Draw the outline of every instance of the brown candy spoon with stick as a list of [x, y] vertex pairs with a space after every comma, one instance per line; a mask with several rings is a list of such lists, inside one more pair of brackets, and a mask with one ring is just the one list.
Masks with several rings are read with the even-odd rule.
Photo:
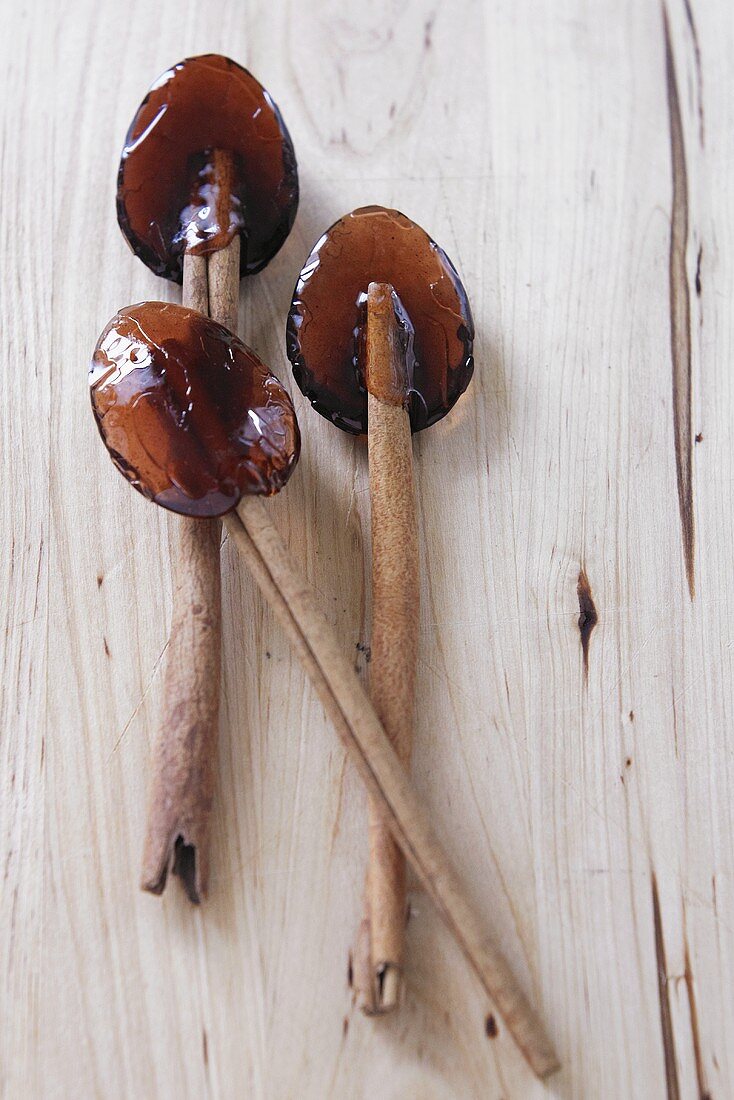
[[[298, 433], [290, 400], [272, 375], [230, 331], [192, 310], [163, 303], [147, 303], [119, 312], [101, 336], [91, 365], [92, 402], [100, 431], [118, 470], [146, 496], [178, 512], [199, 517], [226, 514], [225, 521], [232, 539], [291, 640], [372, 798], [380, 805], [383, 818], [429, 894], [536, 1075], [544, 1078], [558, 1068], [558, 1061], [541, 1024], [467, 898], [433, 829], [426, 809], [408, 777], [352, 667], [318, 607], [313, 591], [298, 573], [258, 497], [278, 490], [286, 481], [298, 456]], [[214, 255], [208, 259], [206, 283], [209, 306], [220, 300]], [[199, 781], [196, 769], [189, 769], [191, 785]], [[186, 743], [173, 744], [188, 751]]]
[[[411, 753], [419, 609], [419, 558], [414, 499], [411, 433], [436, 422], [448, 412], [472, 378], [473, 323], [465, 291], [451, 261], [420, 227], [395, 210], [368, 206], [343, 217], [321, 237], [305, 264], [295, 290], [287, 329], [288, 352], [297, 382], [318, 411], [347, 432], [367, 433], [372, 533], [372, 609], [370, 689], [374, 705], [402, 760], [407, 764]], [[355, 953], [355, 983], [362, 1008], [371, 1015], [394, 1010], [400, 993], [406, 911], [405, 860], [374, 803], [370, 807], [370, 851], [364, 916]]]
[[[203, 55], [175, 65], [157, 80], [136, 112], [125, 142], [118, 175], [117, 218], [132, 250], [156, 273], [183, 285], [183, 304], [236, 331], [240, 276], [260, 271], [279, 249], [293, 224], [299, 198], [294, 150], [279, 111], [257, 79], [234, 62], [218, 55]], [[202, 491], [179, 466], [171, 486], [156, 500], [188, 517], [171, 526], [172, 620], [165, 668], [163, 712], [154, 758], [142, 878], [143, 887], [157, 894], [163, 890], [169, 869], [179, 874], [190, 900], [197, 902], [206, 891], [208, 876], [208, 841], [216, 758], [220, 677], [220, 522], [215, 518], [237, 502], [229, 495]], [[181, 418], [188, 416], [186, 386], [178, 396]], [[257, 492], [274, 491], [265, 477]], [[188, 320], [190, 334], [197, 328], [194, 319]]]

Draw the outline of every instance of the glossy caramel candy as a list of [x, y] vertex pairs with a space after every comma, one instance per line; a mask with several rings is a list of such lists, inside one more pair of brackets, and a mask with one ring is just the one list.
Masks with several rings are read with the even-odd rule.
[[91, 402], [99, 430], [117, 468], [140, 493], [166, 508], [189, 516], [214, 517], [233, 509], [244, 494], [271, 495], [284, 487], [299, 457], [300, 439], [295, 413], [288, 393], [248, 347], [221, 325], [188, 308], [160, 302], [148, 302], [122, 309], [109, 323], [97, 342], [90, 369]]
[[278, 108], [258, 81], [247, 71], [228, 58], [213, 54], [190, 58], [172, 67], [156, 81], [136, 112], [125, 141], [118, 176], [117, 207], [119, 224], [133, 251], [157, 274], [181, 283], [184, 252], [209, 253], [225, 247], [237, 232], [241, 237], [240, 265], [241, 277], [261, 270], [276, 253], [291, 230], [298, 204], [298, 176], [293, 145]]
[[413, 432], [431, 425], [448, 413], [468, 385], [473, 373], [473, 319], [464, 287], [449, 257], [422, 229], [399, 211], [371, 205], [354, 211], [337, 221], [317, 242], [298, 279], [287, 323], [287, 349], [297, 384], [318, 411], [345, 431], [359, 434], [367, 431], [367, 398], [363, 372], [367, 289], [371, 282], [390, 284], [395, 291], [396, 313], [402, 330], [410, 380], [409, 409]]

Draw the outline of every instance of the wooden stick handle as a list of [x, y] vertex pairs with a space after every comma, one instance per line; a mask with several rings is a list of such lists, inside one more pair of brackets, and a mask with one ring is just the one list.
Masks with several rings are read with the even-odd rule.
[[[153, 756], [148, 819], [143, 859], [142, 888], [159, 895], [164, 889], [169, 870], [178, 875], [190, 900], [197, 904], [207, 891], [209, 864], [209, 828], [216, 768], [221, 655], [220, 521], [173, 516], [169, 527], [173, 596], [172, 619], [165, 667], [161, 724]], [[183, 304], [210, 316], [231, 329], [236, 329], [239, 288], [239, 236], [226, 248], [208, 257], [187, 254], [184, 259]]]
[[173, 597], [171, 626], [165, 664], [161, 725], [153, 756], [148, 820], [143, 860], [142, 888], [158, 895], [163, 891], [169, 869], [180, 877], [189, 899], [197, 904], [207, 889], [209, 824], [214, 782], [213, 758], [216, 745], [220, 680], [220, 619], [219, 524], [212, 521], [196, 521], [178, 517], [169, 527]]
[[247, 496], [224, 522], [235, 545], [243, 556], [299, 655], [345, 747], [395, 839], [432, 899], [534, 1072], [543, 1079], [560, 1066], [543, 1026], [515, 981], [504, 958], [493, 943], [464, 892], [446, 854], [433, 831], [427, 811], [411, 783], [368, 698], [331, 627], [323, 617], [311, 588], [296, 570], [260, 499]]
[[[372, 546], [372, 618], [369, 673], [370, 693], [375, 709], [404, 766], [409, 764], [412, 742], [420, 592], [418, 540], [413, 483], [412, 438], [407, 405], [409, 383], [391, 285], [371, 283], [368, 289], [365, 376], [368, 399], [368, 443]], [[367, 1014], [385, 1014], [398, 1004], [402, 980], [406, 909], [406, 862], [374, 799], [369, 802], [369, 856], [364, 919], [360, 931], [362, 942], [361, 964], [355, 967], [355, 986], [359, 1004]]]

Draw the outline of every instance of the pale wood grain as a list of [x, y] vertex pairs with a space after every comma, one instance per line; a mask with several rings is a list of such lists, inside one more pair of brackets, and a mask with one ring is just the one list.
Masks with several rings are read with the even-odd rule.
[[[725, 0], [689, 1], [701, 63], [684, 2], [667, 1], [687, 174], [688, 228], [683, 266], [690, 293], [693, 451], [696, 600], [687, 589], [675, 465], [669, 292], [672, 168], [666, 49], [660, 5], [652, 0], [393, 4], [249, 2], [127, 4], [78, 0], [66, 10], [41, 0], [3, 12], [3, 216], [0, 221], [3, 493], [0, 598], [4, 612], [0, 760], [0, 1090], [9, 1097], [529, 1097], [665, 1098], [676, 1086], [666, 1081], [662, 1018], [680, 1097], [734, 1093], [733, 720], [732, 450], [734, 297], [732, 14]], [[166, 517], [129, 489], [108, 462], [90, 416], [85, 368], [98, 332], [120, 305], [176, 295], [130, 256], [114, 221], [114, 174], [127, 123], [150, 80], [179, 57], [209, 49], [227, 51], [265, 80], [288, 120], [301, 166], [302, 206], [290, 241], [264, 274], [242, 284], [241, 333], [293, 390], [283, 351], [284, 318], [297, 270], [319, 232], [346, 210], [371, 201], [402, 207], [447, 249], [467, 284], [478, 328], [476, 380], [451, 416], [414, 442], [423, 584], [413, 772], [481, 912], [490, 913], [505, 952], [549, 1023], [565, 1069], [547, 1088], [535, 1084], [505, 1035], [485, 1036], [486, 1002], [427, 900], [412, 890], [406, 964], [412, 976], [405, 1012], [376, 1025], [353, 1010], [346, 970], [366, 865], [365, 800], [287, 643], [230, 547], [223, 548], [224, 655], [220, 755], [208, 907], [194, 915], [178, 892], [153, 900], [136, 889], [145, 810], [145, 767], [160, 708], [161, 661], [170, 613]], [[301, 465], [272, 511], [355, 663], [364, 664], [368, 520], [365, 448], [320, 420], [295, 394], [305, 439]], [[584, 679], [576, 588], [583, 566], [598, 613]]]

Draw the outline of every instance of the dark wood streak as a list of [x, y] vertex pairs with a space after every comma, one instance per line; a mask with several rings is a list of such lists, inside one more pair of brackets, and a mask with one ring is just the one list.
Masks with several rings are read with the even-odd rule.
[[688, 941], [686, 936], [684, 951], [684, 979], [689, 1005], [689, 1009], [698, 1095], [698, 1100], [712, 1100], [711, 1095], [707, 1087], [700, 1037], [697, 1004], [695, 994], [693, 971], [691, 965]]
[[673, 1027], [667, 988], [667, 968], [658, 890], [655, 872], [651, 877], [654, 932], [658, 985], [660, 1017], [668, 1100], [680, 1100], [680, 1090], [677, 1072]]
[[685, 13], [693, 46], [696, 72], [696, 84], [699, 130], [699, 139], [702, 149], [705, 144], [705, 128], [703, 98], [702, 58], [699, 40], [690, 0], [684, 0]]
[[673, 398], [674, 439], [679, 507], [686, 574], [691, 599], [695, 598], [695, 541], [692, 463], [692, 409], [690, 291], [686, 263], [688, 235], [688, 186], [685, 150], [677, 80], [671, 44], [667, 12], [664, 6], [663, 11], [672, 172], [672, 200], [669, 263], [669, 285]]
[[668, 999], [668, 968], [665, 955], [665, 942], [662, 936], [662, 920], [660, 914], [660, 902], [657, 879], [653, 870], [653, 925], [655, 929], [655, 957], [657, 962], [658, 980], [658, 994], [660, 1005], [660, 1030], [662, 1034], [662, 1051], [665, 1057], [665, 1072], [668, 1100], [680, 1100], [680, 1087], [678, 1083], [678, 1067], [676, 1063], [676, 1043], [672, 1030], [672, 1019], [670, 1013], [670, 1003]]
[[589, 646], [591, 634], [598, 621], [598, 613], [594, 602], [590, 584], [585, 570], [582, 566], [579, 575], [577, 585], [577, 593], [579, 604], [578, 628], [580, 633], [583, 656], [584, 674], [585, 679], [588, 679], [589, 660]]

